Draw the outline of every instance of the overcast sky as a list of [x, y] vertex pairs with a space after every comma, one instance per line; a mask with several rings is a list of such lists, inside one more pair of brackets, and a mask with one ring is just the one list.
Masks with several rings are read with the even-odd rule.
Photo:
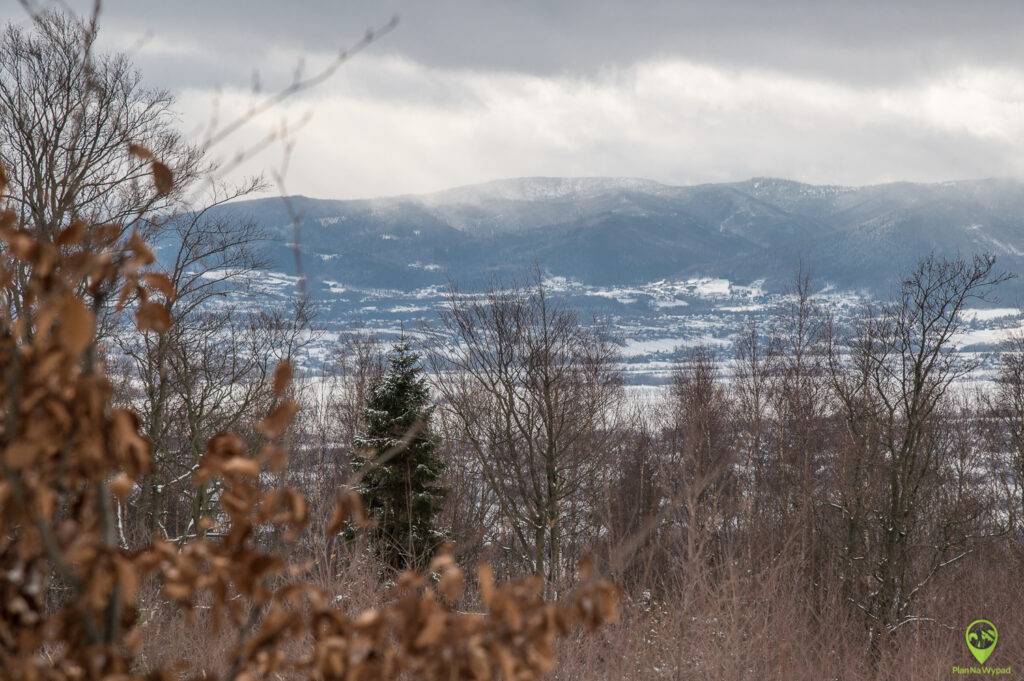
[[[603, 1], [411, 1], [106, 0], [103, 11], [104, 46], [129, 50], [148, 81], [175, 92], [184, 130], [197, 130], [215, 114], [222, 121], [242, 114], [253, 101], [254, 71], [266, 92], [286, 85], [300, 60], [310, 73], [372, 26], [399, 15], [400, 25], [321, 84], [256, 119], [215, 151], [226, 158], [280, 128], [308, 119], [298, 134], [286, 178], [286, 191], [329, 199], [428, 191], [500, 178], [531, 175], [638, 176], [675, 184], [740, 180], [755, 176], [776, 176], [816, 183], [867, 184], [897, 180], [930, 181], [1024, 174], [1024, 2], [949, 1], [825, 2], [820, 0], [679, 2]], [[282, 149], [276, 145], [246, 163], [241, 172], [269, 171], [281, 165]], [[6, 17], [24, 20], [13, 0], [7, 0]]]

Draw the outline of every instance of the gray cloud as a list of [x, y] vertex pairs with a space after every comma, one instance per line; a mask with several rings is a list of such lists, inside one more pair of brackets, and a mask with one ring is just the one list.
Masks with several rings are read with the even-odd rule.
[[950, 0], [919, 0], [852, 2], [734, 0], [726, 2], [551, 0], [500, 1], [411, 0], [283, 2], [279, 0], [187, 0], [171, 3], [155, 0], [107, 1], [106, 17], [117, 29], [142, 33], [148, 30], [172, 38], [188, 37], [229, 49], [236, 54], [258, 54], [271, 45], [312, 52], [335, 50], [367, 27], [384, 22], [392, 13], [402, 16], [403, 28], [374, 49], [380, 53], [397, 54], [424, 64], [444, 68], [500, 69], [546, 75], [568, 72], [587, 74], [604, 67], [670, 56], [740, 68], [755, 67], [865, 83], [889, 82], [917, 77], [959, 65], [1024, 66], [1024, 43], [1018, 38], [1024, 22], [1024, 3]]
[[[254, 68], [270, 87], [286, 83], [297, 60], [304, 55], [312, 68], [369, 27], [399, 13], [401, 26], [341, 71], [332, 81], [251, 126], [235, 143], [241, 148], [281, 122], [314, 112], [297, 145], [288, 190], [324, 196], [350, 196], [424, 190], [512, 175], [636, 175], [680, 183], [775, 175], [820, 182], [867, 183], [896, 179], [933, 180], [1023, 173], [1024, 114], [1024, 2], [819, 2], [805, 0], [709, 2], [465, 1], [287, 2], [108, 0], [104, 11], [108, 44], [124, 48], [149, 35], [134, 57], [150, 81], [178, 91], [186, 123], [195, 124], [207, 117], [215, 88], [222, 88], [221, 107], [242, 111]], [[257, 171], [266, 160], [245, 166]]]

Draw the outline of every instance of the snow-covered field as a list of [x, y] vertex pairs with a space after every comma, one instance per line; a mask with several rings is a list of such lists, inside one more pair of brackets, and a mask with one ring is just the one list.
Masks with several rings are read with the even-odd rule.
[[[629, 383], [636, 385], [664, 384], [674, 363], [689, 349], [707, 344], [725, 361], [729, 358], [733, 342], [752, 317], [768, 326], [789, 301], [786, 296], [767, 292], [758, 281], [743, 284], [709, 277], [670, 281], [664, 280], [628, 287], [597, 287], [551, 275], [543, 282], [554, 299], [577, 310], [582, 320], [604, 327], [620, 346], [623, 365]], [[305, 357], [311, 367], [329, 356], [340, 335], [348, 333], [373, 333], [387, 340], [402, 334], [422, 337], [423, 330], [437, 322], [437, 312], [445, 306], [447, 292], [439, 286], [409, 291], [352, 287], [338, 280], [302, 280], [276, 272], [260, 272], [235, 279], [233, 292], [219, 304], [237, 304], [247, 307], [285, 307], [293, 304], [302, 287], [314, 301], [316, 336]], [[1017, 307], [968, 309], [963, 313], [967, 328], [956, 340], [958, 350], [975, 353], [988, 365], [999, 344], [1015, 333], [1024, 333], [1024, 316]], [[825, 287], [813, 296], [816, 304], [835, 313], [840, 320], [855, 314], [863, 301], [856, 293]], [[475, 298], [480, 294], [460, 293], [460, 297]]]

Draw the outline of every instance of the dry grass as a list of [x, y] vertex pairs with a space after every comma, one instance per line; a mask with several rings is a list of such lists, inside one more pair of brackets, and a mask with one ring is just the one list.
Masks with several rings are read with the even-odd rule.
[[593, 639], [564, 642], [557, 679], [618, 680], [688, 679], [722, 681], [761, 679], [868, 681], [927, 680], [951, 677], [951, 667], [975, 665], [963, 641], [964, 627], [975, 618], [984, 617], [999, 623], [999, 646], [987, 666], [1019, 666], [1024, 658], [1024, 585], [1019, 578], [1020, 557], [978, 555], [951, 574], [933, 592], [937, 595], [924, 605], [931, 620], [908, 624], [898, 630], [897, 640], [881, 651], [877, 666], [871, 664], [872, 657], [863, 622], [837, 599], [814, 607], [806, 602], [807, 592], [781, 567], [750, 575], [732, 574], [712, 584], [698, 577], [656, 603], [632, 598], [624, 603], [622, 621], [603, 630]]

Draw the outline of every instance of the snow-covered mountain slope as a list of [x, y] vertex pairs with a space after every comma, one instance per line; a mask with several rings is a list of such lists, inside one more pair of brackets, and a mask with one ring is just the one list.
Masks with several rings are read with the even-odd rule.
[[[497, 278], [521, 277], [536, 265], [549, 274], [601, 286], [635, 285], [659, 280], [712, 276], [743, 283], [762, 279], [767, 290], [782, 290], [801, 262], [819, 280], [840, 288], [884, 293], [915, 260], [930, 252], [950, 255], [990, 252], [1000, 257], [1000, 266], [1013, 272], [1024, 270], [1024, 184], [1010, 180], [985, 180], [931, 184], [898, 183], [864, 187], [818, 186], [771, 178], [756, 178], [745, 182], [676, 187], [636, 178], [535, 178], [503, 180], [422, 195], [347, 201], [288, 197], [292, 209], [301, 215], [299, 237], [304, 274], [355, 285], [410, 290], [454, 280], [471, 289]], [[268, 235], [267, 253], [274, 268], [294, 275], [294, 259], [287, 245], [295, 232], [281, 198], [232, 203], [220, 209], [221, 218], [255, 220]], [[1019, 282], [1007, 286], [1003, 294], [1015, 299], [1023, 289]]]

